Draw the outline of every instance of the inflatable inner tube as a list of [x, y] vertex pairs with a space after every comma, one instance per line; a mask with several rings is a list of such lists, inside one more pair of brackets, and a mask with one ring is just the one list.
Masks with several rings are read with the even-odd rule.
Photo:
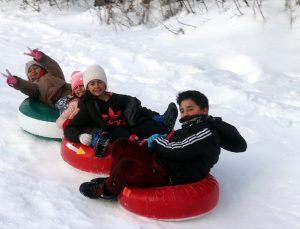
[[34, 135], [39, 136], [44, 138], [57, 139], [61, 139], [63, 135], [63, 131], [56, 126], [56, 120], [60, 115], [58, 110], [50, 107], [43, 103], [38, 100], [28, 98], [23, 101], [19, 107], [18, 118], [18, 122], [21, 128], [30, 133]]
[[139, 215], [151, 218], [163, 220], [183, 220], [196, 217], [208, 212], [214, 208], [217, 204], [219, 199], [219, 186], [217, 180], [211, 175], [208, 176], [194, 183], [178, 185], [149, 188], [124, 188], [123, 192], [119, 194], [118, 199], [120, 205], [129, 211]]
[[92, 148], [79, 143], [73, 143], [69, 142], [66, 138], [63, 138], [61, 144], [61, 155], [64, 161], [73, 167], [83, 171], [98, 174], [105, 176], [109, 174], [110, 170], [111, 160], [112, 159], [110, 149], [111, 149], [110, 144], [109, 144], [105, 153], [105, 156], [101, 157], [96, 157], [94, 156], [94, 152]]

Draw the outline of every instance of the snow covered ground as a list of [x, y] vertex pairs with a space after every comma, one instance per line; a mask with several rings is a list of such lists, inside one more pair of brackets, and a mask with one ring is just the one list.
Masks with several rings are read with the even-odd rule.
[[[207, 14], [189, 15], [179, 19], [183, 22], [194, 26], [184, 26], [173, 20], [168, 21], [167, 25], [177, 28], [181, 26], [185, 31], [184, 35], [174, 35], [160, 26], [149, 29], [142, 26], [126, 30], [116, 30], [112, 27], [100, 26], [97, 18], [92, 11], [73, 9], [58, 11], [53, 9], [39, 13], [14, 9], [12, 4], [1, 0], [0, 17], [0, 71], [4, 72], [6, 68], [14, 74], [24, 77], [24, 63], [31, 58], [22, 54], [27, 51], [27, 47], [38, 48], [48, 54], [59, 62], [68, 80], [72, 71], [76, 69], [84, 70], [87, 65], [97, 63], [103, 66], [107, 73], [109, 89], [114, 92], [136, 96], [149, 108], [163, 112], [179, 91], [190, 89], [200, 90], [208, 96], [211, 105], [210, 114], [214, 116], [221, 116], [226, 121], [235, 125], [246, 139], [248, 143], [248, 150], [244, 153], [238, 154], [222, 151], [219, 163], [210, 171], [220, 183], [220, 200], [216, 208], [207, 215], [189, 221], [177, 222], [158, 221], [137, 216], [124, 210], [116, 203], [90, 200], [82, 196], [78, 190], [79, 184], [96, 176], [73, 169], [60, 158], [60, 142], [46, 141], [23, 132], [17, 124], [17, 110], [25, 96], [7, 86], [4, 77], [0, 81], [0, 118], [1, 122], [0, 141], [0, 228], [56, 228], [122, 228], [129, 229], [166, 228], [170, 229], [205, 228], [300, 228], [300, 172], [299, 168], [300, 156], [300, 64], [300, 21], [298, 17], [290, 26], [288, 13], [284, 9], [284, 0], [265, 0], [265, 5], [272, 6], [264, 9], [265, 23], [258, 14], [256, 18], [251, 9], [243, 9], [244, 16], [235, 16], [233, 5], [229, 10], [211, 9]], [[176, 129], [181, 126], [176, 122]]]

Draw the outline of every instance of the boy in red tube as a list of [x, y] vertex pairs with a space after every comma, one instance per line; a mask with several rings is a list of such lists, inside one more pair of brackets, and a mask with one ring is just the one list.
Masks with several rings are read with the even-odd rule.
[[211, 169], [218, 161], [221, 148], [234, 152], [242, 152], [246, 150], [247, 146], [246, 142], [234, 126], [222, 121], [222, 118], [215, 118], [208, 115], [209, 106], [207, 97], [203, 94], [197, 91], [185, 91], [178, 94], [177, 99], [181, 116], [182, 128], [176, 131], [170, 136], [155, 134], [147, 139], [147, 147], [136, 144], [126, 139], [119, 139], [114, 142], [112, 148], [112, 157], [113, 159], [109, 178], [97, 178], [85, 183], [81, 184], [80, 191], [84, 196], [94, 199], [116, 199], [117, 195], [126, 187], [150, 187], [190, 183], [201, 179], [208, 175]]

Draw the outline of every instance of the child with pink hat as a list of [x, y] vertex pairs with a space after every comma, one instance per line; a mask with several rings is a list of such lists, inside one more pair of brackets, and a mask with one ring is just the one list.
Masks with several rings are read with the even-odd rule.
[[62, 112], [60, 116], [56, 121], [57, 126], [62, 129], [66, 127], [66, 126], [69, 122], [77, 113], [79, 109], [78, 108], [78, 103], [79, 99], [85, 92], [85, 90], [83, 82], [83, 76], [82, 72], [78, 71], [74, 71], [71, 75], [71, 80], [72, 94], [68, 97], [67, 108]]

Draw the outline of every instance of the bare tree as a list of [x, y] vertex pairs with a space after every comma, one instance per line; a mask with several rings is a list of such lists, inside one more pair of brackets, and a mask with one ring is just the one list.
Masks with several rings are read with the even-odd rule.
[[39, 3], [39, 0], [34, 0], [30, 1], [26, 0], [23, 0], [21, 6], [21, 7], [26, 8], [28, 7], [34, 10], [35, 11], [39, 12], [41, 11]]
[[[152, 19], [166, 27], [170, 31], [176, 34], [183, 33], [183, 29], [176, 30], [165, 25], [163, 22], [169, 18], [176, 17], [177, 21], [181, 22], [177, 19], [177, 15], [181, 12], [197, 14], [195, 13], [207, 13], [211, 7], [211, 3], [215, 4], [219, 8], [227, 9], [227, 6], [234, 4], [240, 16], [243, 15], [244, 7], [248, 7], [252, 4], [254, 15], [260, 15], [265, 22], [266, 19], [263, 13], [263, 0], [94, 0], [93, 2], [98, 14], [100, 21], [109, 25], [130, 27], [139, 24], [146, 24]], [[90, 0], [22, 0], [21, 7], [25, 9], [28, 8], [40, 13], [42, 4], [47, 3], [51, 6], [56, 7], [60, 9], [64, 6], [77, 5], [81, 7], [90, 8]], [[290, 23], [292, 24], [295, 19], [296, 21], [296, 12], [295, 14], [296, 7], [300, 7], [300, 0], [285, 0], [285, 7], [290, 15]], [[160, 19], [154, 17], [154, 13], [155, 11], [160, 13]], [[155, 8], [159, 2], [159, 9]]]
[[141, 4], [142, 8], [142, 12], [141, 19], [139, 23], [140, 24], [145, 24], [149, 21], [150, 5], [150, 0], [142, 0]]
[[258, 10], [264, 21], [265, 21], [265, 17], [262, 11], [262, 4], [263, 0], [253, 0], [253, 8], [255, 16], [256, 14], [256, 9], [258, 9]]
[[295, 13], [296, 7], [300, 5], [300, 0], [286, 0], [285, 5], [286, 9], [289, 13], [290, 17], [290, 26], [292, 26], [294, 21], [296, 20], [296, 15]]

